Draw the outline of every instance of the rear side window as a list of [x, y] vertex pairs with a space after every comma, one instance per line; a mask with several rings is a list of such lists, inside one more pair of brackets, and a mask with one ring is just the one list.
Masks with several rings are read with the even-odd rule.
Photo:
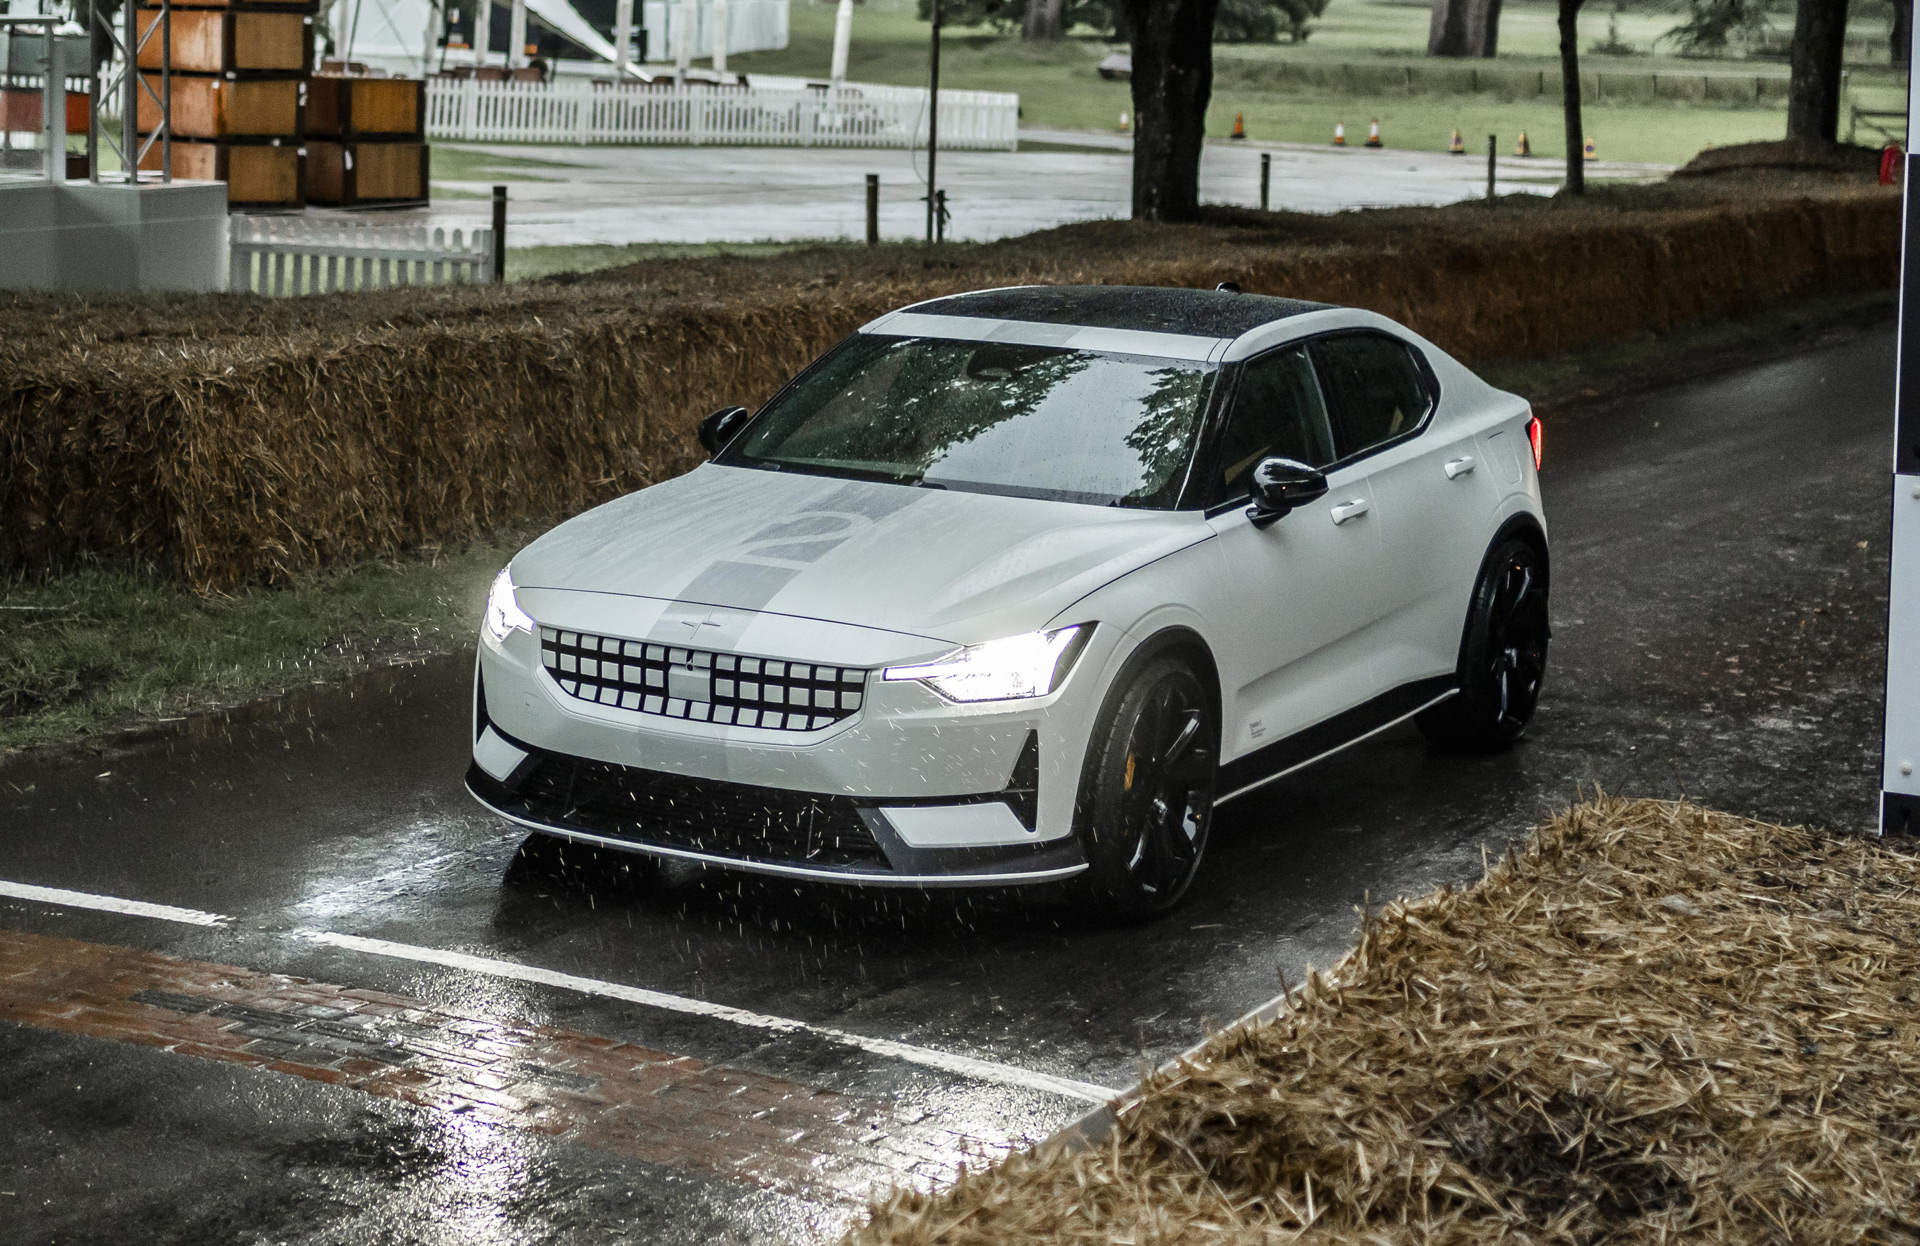
[[1326, 393], [1336, 456], [1342, 460], [1415, 430], [1426, 417], [1433, 401], [1424, 375], [1405, 342], [1380, 334], [1367, 333], [1333, 336], [1314, 343], [1312, 351]]
[[1292, 346], [1263, 355], [1243, 365], [1236, 387], [1232, 407], [1215, 457], [1217, 496], [1230, 499], [1248, 494], [1252, 470], [1262, 458], [1274, 456], [1290, 458], [1318, 468], [1333, 460], [1324, 404], [1305, 349]]

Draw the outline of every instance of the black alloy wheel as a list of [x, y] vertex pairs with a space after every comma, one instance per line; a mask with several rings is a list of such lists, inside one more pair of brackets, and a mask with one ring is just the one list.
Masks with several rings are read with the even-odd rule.
[[1170, 910], [1184, 898], [1199, 870], [1212, 820], [1219, 730], [1217, 716], [1203, 685], [1185, 664], [1170, 656], [1152, 659], [1109, 705], [1091, 744], [1076, 821], [1091, 866], [1085, 877], [1094, 907], [1104, 916], [1127, 921], [1142, 920]]
[[1544, 678], [1550, 633], [1545, 562], [1533, 543], [1516, 537], [1503, 540], [1487, 558], [1475, 589], [1460, 658], [1460, 694], [1421, 714], [1416, 721], [1423, 733], [1437, 746], [1464, 751], [1493, 751], [1509, 745], [1523, 734], [1537, 707]]

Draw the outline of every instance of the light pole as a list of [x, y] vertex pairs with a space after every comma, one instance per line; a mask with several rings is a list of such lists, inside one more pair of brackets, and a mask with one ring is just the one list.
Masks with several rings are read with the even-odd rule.
[[[1892, 528], [1880, 832], [1920, 833], [1920, 731], [1920, 262], [1914, 250], [1920, 243], [1920, 198], [1916, 197], [1914, 179], [1920, 175], [1920, 159], [1910, 149], [1905, 156], [1903, 191], [1904, 197], [1893, 470]], [[1920, 97], [1920, 75], [1909, 84], [1909, 116]], [[1915, 50], [1920, 50], [1920, 22], [1913, 29]]]
[[938, 134], [939, 83], [942, 12], [942, 0], [931, 0], [930, 96], [929, 105], [929, 120], [926, 242], [935, 242], [938, 211], [936, 169]]

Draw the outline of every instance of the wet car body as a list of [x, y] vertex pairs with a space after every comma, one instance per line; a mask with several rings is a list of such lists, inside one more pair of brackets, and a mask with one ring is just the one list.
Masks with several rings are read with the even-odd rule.
[[[516, 556], [496, 589], [477, 662], [471, 792], [486, 806], [539, 832], [605, 846], [771, 874], [880, 885], [1003, 885], [1066, 880], [1086, 872], [1089, 760], [1130, 681], [1157, 657], [1176, 653], [1202, 692], [1207, 733], [1184, 766], [1204, 765], [1207, 808], [1447, 700], [1460, 689], [1464, 632], [1490, 550], [1518, 535], [1536, 548], [1543, 593], [1546, 547], [1529, 408], [1395, 322], [1368, 312], [1230, 292], [1034, 286], [943, 298], [880, 317], [824, 357], [752, 418], [733, 421], [713, 462], [563, 523]], [[839, 422], [899, 419], [923, 403], [945, 439], [895, 476], [820, 455], [780, 454]], [[1131, 401], [1145, 416], [1114, 415], [1129, 447], [1118, 493], [1077, 488], [1111, 468], [1109, 447], [1070, 440]], [[834, 369], [893, 400], [836, 409]], [[1039, 673], [1006, 696], [998, 682], [997, 660]], [[972, 452], [989, 480], [939, 477]], [[1300, 502], [1269, 500], [1311, 478]], [[935, 379], [902, 389], [913, 366]]]

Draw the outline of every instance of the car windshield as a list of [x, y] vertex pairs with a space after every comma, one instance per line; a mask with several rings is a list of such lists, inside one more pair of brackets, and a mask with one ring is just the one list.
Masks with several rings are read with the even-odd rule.
[[1015, 344], [856, 334], [765, 409], [720, 462], [964, 490], [1128, 507], [1169, 508], [1178, 500], [1214, 368], [1186, 361]]

